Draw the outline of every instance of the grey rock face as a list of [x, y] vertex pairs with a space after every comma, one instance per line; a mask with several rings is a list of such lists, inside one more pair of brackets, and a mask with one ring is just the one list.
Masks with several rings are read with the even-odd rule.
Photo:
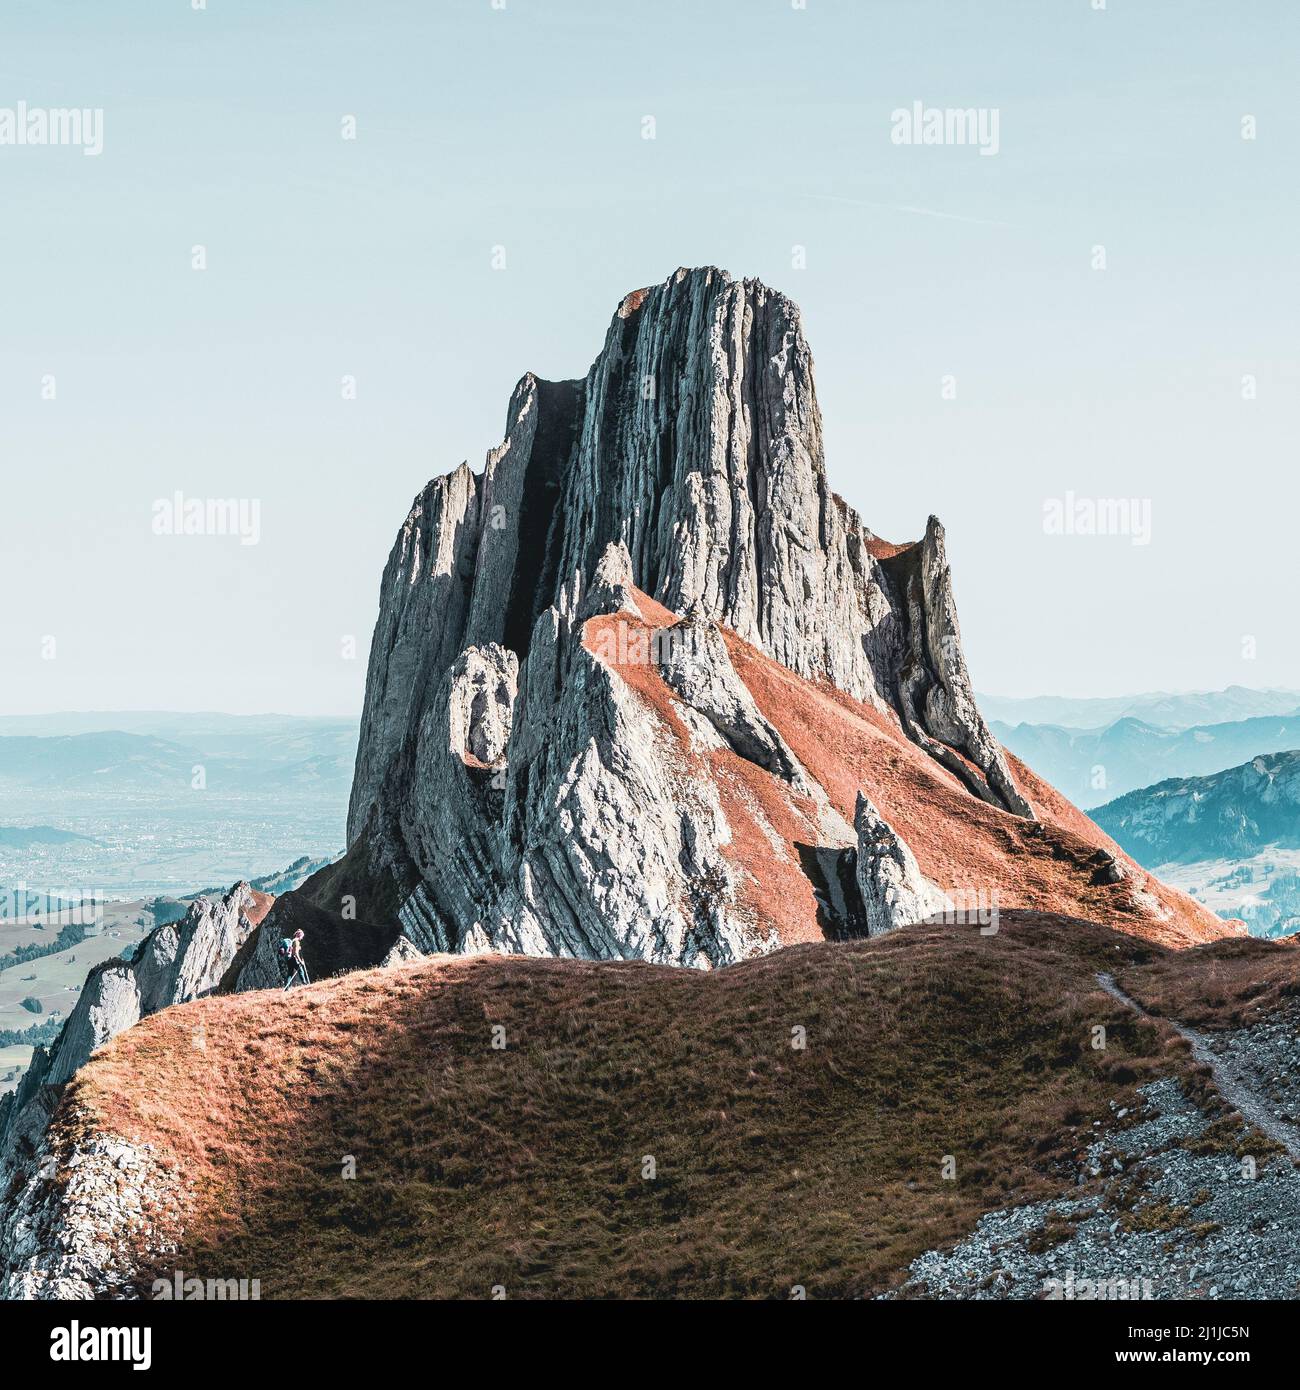
[[932, 520], [923, 541], [902, 549], [880, 542], [828, 487], [810, 355], [795, 304], [764, 286], [711, 269], [680, 272], [622, 302], [586, 379], [552, 384], [525, 375], [509, 403], [506, 437], [477, 477], [464, 466], [423, 490], [400, 532], [383, 576], [349, 820], [348, 872], [376, 922], [393, 915], [416, 950], [496, 949], [715, 964], [773, 945], [746, 918], [727, 855], [733, 828], [705, 769], [690, 766], [613, 664], [583, 648], [583, 623], [605, 614], [640, 618], [636, 590], [686, 619], [658, 633], [656, 663], [698, 750], [723, 745], [778, 777], [810, 818], [809, 845], [834, 857], [853, 836], [734, 673], [719, 623], [805, 678], [825, 681], [899, 719], [904, 732], [985, 801], [1021, 816], [1033, 816], [975, 706], [962, 654], [941, 528]]
[[555, 533], [559, 575], [590, 574], [610, 540], [625, 543], [638, 587], [677, 613], [698, 601], [702, 610], [804, 676], [824, 675], [864, 699], [879, 686], [870, 658], [888, 640], [889, 606], [877, 589], [857, 518], [833, 498], [826, 481], [811, 358], [795, 303], [755, 281], [737, 281], [717, 270], [680, 271], [655, 288], [627, 297], [613, 320], [602, 352], [581, 387], [582, 415], [572, 456], [564, 471], [563, 534]]
[[158, 927], [146, 937], [130, 961], [115, 957], [91, 971], [64, 1028], [52, 1046], [46, 1084], [61, 1085], [101, 1046], [119, 1033], [160, 1008], [198, 997], [214, 989], [253, 926], [245, 914], [255, 901], [248, 883], [237, 884], [219, 903], [207, 898], [196, 899], [182, 921]]
[[655, 634], [659, 668], [667, 684], [688, 706], [705, 717], [721, 737], [740, 756], [780, 776], [805, 795], [812, 795], [812, 781], [775, 727], [761, 713], [734, 670], [721, 633], [713, 622], [702, 616], [698, 603], [684, 621]]
[[0, 1299], [77, 1300], [138, 1296], [141, 1291], [132, 1284], [144, 1260], [169, 1252], [168, 1237], [162, 1233], [176, 1213], [180, 1178], [158, 1161], [151, 1149], [98, 1130], [74, 1138], [71, 1126], [56, 1126], [36, 1136], [34, 1152], [11, 1179], [13, 1196], [0, 1214]]
[[277, 944], [281, 930], [268, 921], [250, 943], [250, 949], [242, 953], [235, 991], [240, 992], [259, 989], [272, 989], [283, 985], [284, 977], [277, 954]]
[[445, 672], [461, 651], [468, 606], [467, 593], [479, 531], [479, 483], [464, 464], [448, 476], [432, 481], [414, 502], [389, 559], [381, 587], [380, 613], [372, 641], [365, 703], [349, 815], [348, 839], [353, 840], [386, 779], [403, 775], [399, 760], [410, 755], [423, 710]]
[[347, 834], [354, 843], [371, 813], [408, 774], [421, 721], [445, 671], [466, 647], [499, 643], [525, 659], [535, 621], [548, 606], [560, 608], [575, 576], [590, 584], [611, 543], [627, 551], [629, 583], [679, 614], [692, 608], [738, 633], [802, 676], [829, 680], [850, 695], [899, 712], [913, 736], [987, 799], [1021, 815], [1030, 814], [974, 704], [961, 655], [941, 532], [933, 522], [912, 563], [875, 557], [888, 551], [828, 487], [809, 349], [795, 303], [759, 284], [709, 269], [677, 272], [661, 285], [627, 296], [614, 318], [602, 352], [584, 381], [552, 384], [526, 375], [511, 398], [506, 437], [478, 478], [464, 466], [429, 485], [414, 503], [384, 571]]
[[66, 1081], [93, 1052], [118, 1033], [131, 1026], [143, 1016], [139, 981], [132, 967], [123, 961], [115, 960], [90, 974], [73, 1010], [53, 1047], [46, 1083], [58, 1085]]
[[[624, 544], [620, 541], [608, 544], [597, 566], [590, 588], [584, 601], [582, 616], [619, 611], [638, 618], [642, 615], [632, 590], [635, 582], [630, 557]], [[568, 595], [561, 594], [562, 603]]]
[[858, 838], [855, 875], [868, 935], [874, 936], [901, 926], [918, 923], [948, 912], [953, 905], [945, 894], [922, 874], [911, 850], [879, 813], [867, 797], [859, 792], [855, 817], [855, 826]]
[[976, 796], [1023, 817], [1033, 818], [1032, 808], [1014, 785], [1002, 751], [978, 712], [964, 658], [942, 528], [936, 517], [931, 516], [923, 540], [885, 562], [906, 607], [904, 652], [894, 679], [895, 704], [908, 735], [951, 772]]
[[518, 662], [514, 653], [496, 644], [483, 648], [469, 647], [452, 666], [448, 701], [450, 748], [464, 759], [471, 759], [486, 767], [497, 765], [503, 758], [510, 734], [513, 710], [517, 692]]
[[731, 834], [710, 777], [680, 766], [660, 723], [617, 674], [586, 650], [573, 626], [554, 608], [539, 616], [522, 678], [507, 757], [505, 786], [499, 794], [481, 771], [448, 754], [442, 771], [460, 794], [447, 797], [434, 818], [421, 798], [408, 808], [408, 832], [423, 883], [422, 908], [437, 924], [442, 949], [499, 949], [590, 958], [642, 958], [679, 964], [714, 964], [741, 958], [764, 946], [737, 907], [735, 875], [720, 850]]

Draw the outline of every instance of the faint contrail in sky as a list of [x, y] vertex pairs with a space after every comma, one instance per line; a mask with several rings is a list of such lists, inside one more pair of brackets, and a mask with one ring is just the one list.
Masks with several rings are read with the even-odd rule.
[[999, 221], [949, 213], [911, 205], [903, 205], [831, 194], [813, 193], [806, 193], [801, 196], [839, 202], [856, 206], [877, 207], [899, 212], [979, 225], [1013, 228], [1015, 224]]

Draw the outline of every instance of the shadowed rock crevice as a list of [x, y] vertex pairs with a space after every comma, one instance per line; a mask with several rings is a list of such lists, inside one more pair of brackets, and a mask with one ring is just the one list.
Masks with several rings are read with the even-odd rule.
[[[513, 515], [501, 520], [517, 532], [515, 561], [501, 627], [501, 643], [522, 658], [526, 657], [532, 629], [557, 582], [563, 538], [558, 504], [579, 421], [583, 384], [579, 381], [552, 383], [536, 380], [537, 425]], [[494, 526], [498, 518], [488, 515], [487, 526]]]

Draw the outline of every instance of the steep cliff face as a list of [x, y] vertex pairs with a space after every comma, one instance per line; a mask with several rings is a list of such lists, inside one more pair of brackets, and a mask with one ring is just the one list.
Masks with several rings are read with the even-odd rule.
[[[1082, 818], [1068, 821], [1066, 850], [978, 712], [964, 661], [942, 528], [932, 517], [921, 540], [901, 547], [881, 540], [828, 487], [811, 356], [794, 303], [761, 284], [710, 269], [685, 271], [623, 300], [587, 378], [553, 384], [525, 375], [510, 400], [506, 437], [477, 476], [464, 465], [423, 489], [399, 533], [382, 580], [343, 863], [303, 890], [315, 910], [363, 923], [385, 954], [390, 923], [419, 951], [501, 950], [716, 966], [796, 940], [882, 929], [959, 886], [1008, 889], [1014, 902], [1079, 913], [1096, 907], [1090, 853], [1112, 849]], [[1209, 914], [1141, 891], [1140, 874], [1101, 906], [1156, 934], [1215, 934]], [[816, 773], [795, 753], [790, 704], [766, 707], [729, 658], [736, 652], [769, 689], [782, 669], [823, 727]], [[849, 859], [863, 790], [896, 843], [871, 904]], [[938, 790], [969, 823], [964, 852], [925, 857]], [[1043, 845], [1079, 872], [1064, 885], [1014, 873], [1008, 845], [1038, 859]], [[862, 724], [885, 735], [889, 763], [907, 763], [907, 795], [883, 773], [882, 748], [861, 748]], [[897, 827], [922, 826], [915, 851]]]
[[610, 544], [621, 544], [630, 556], [631, 582], [675, 614], [695, 608], [802, 676], [824, 680], [878, 708], [906, 711], [907, 729], [933, 753], [955, 748], [978, 793], [1020, 815], [1030, 814], [970, 697], [938, 522], [932, 521], [915, 557], [918, 577], [828, 488], [811, 359], [795, 304], [761, 284], [710, 270], [679, 271], [663, 284], [627, 297], [614, 317], [602, 352], [584, 381], [550, 384], [526, 375], [512, 396], [505, 440], [477, 478], [466, 466], [430, 484], [416, 500], [390, 556], [382, 584], [349, 820], [349, 842], [356, 840], [386, 787], [403, 778], [438, 678], [466, 647], [498, 643], [526, 659], [536, 619], [578, 578], [590, 577]]

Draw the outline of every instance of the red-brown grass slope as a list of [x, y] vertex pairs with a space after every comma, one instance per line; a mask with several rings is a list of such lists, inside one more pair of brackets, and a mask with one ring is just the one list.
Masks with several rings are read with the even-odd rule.
[[1274, 941], [1245, 938], [1226, 939], [1180, 953], [1177, 957], [1158, 957], [1142, 967], [1121, 975], [1120, 984], [1150, 1012], [1210, 1031], [1248, 1027], [1264, 1016], [1300, 1007], [1300, 939], [1294, 936]]
[[275, 896], [250, 887], [249, 892], [253, 901], [243, 909], [243, 914], [254, 928], [260, 925], [276, 902]]
[[[960, 1236], [984, 1211], [1057, 1192], [1074, 1183], [1080, 1153], [1106, 1119], [1155, 1071], [1182, 1065], [1161, 1030], [1099, 991], [1094, 974], [1162, 957], [1163, 949], [1082, 921], [1010, 912], [994, 936], [969, 927], [916, 926], [869, 941], [798, 946], [716, 972], [517, 957], [445, 957], [342, 977], [290, 992], [214, 997], [166, 1010], [116, 1038], [69, 1085], [54, 1131], [102, 1130], [145, 1144], [183, 1176], [183, 1227], [175, 1255], [148, 1275], [260, 1278], [263, 1297], [488, 1297], [498, 1284], [512, 1297], [786, 1296], [798, 1284], [813, 1298], [864, 1295], [894, 1284], [917, 1253]], [[1096, 1024], [1108, 1030], [1104, 1053], [1090, 1046]]]
[[[807, 681], [724, 629], [732, 664], [757, 704], [851, 824], [858, 791], [864, 791], [913, 851], [923, 872], [944, 890], [996, 901], [1000, 908], [1023, 908], [1087, 918], [1165, 945], [1188, 946], [1230, 934], [1233, 929], [1185, 895], [1153, 879], [1066, 799], [1015, 759], [1009, 761], [1020, 789], [1033, 803], [1038, 819], [1030, 822], [981, 801], [906, 736], [896, 716], [856, 700], [829, 684]], [[799, 847], [808, 847], [812, 805], [780, 779], [727, 749], [694, 750], [677, 701], [653, 661], [629, 659], [611, 667], [655, 713], [677, 746], [674, 755], [681, 765], [707, 771], [715, 782], [734, 837], [727, 851], [740, 875], [742, 900], [761, 930], [775, 930], [782, 944], [822, 939], [826, 933]], [[643, 619], [624, 612], [589, 620], [584, 643], [595, 654], [645, 652], [651, 632], [676, 623], [677, 616], [639, 591], [635, 597]], [[1104, 849], [1125, 867], [1128, 875], [1118, 884], [1096, 882], [1096, 850]], [[611, 629], [625, 624], [621, 638]], [[771, 831], [783, 844], [777, 852]]]

